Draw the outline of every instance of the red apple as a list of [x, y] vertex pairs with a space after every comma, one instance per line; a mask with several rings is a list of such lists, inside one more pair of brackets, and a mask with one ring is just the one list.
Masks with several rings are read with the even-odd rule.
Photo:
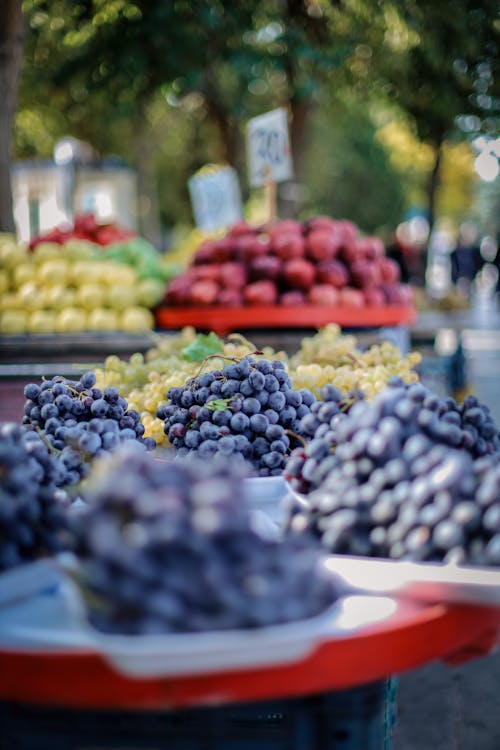
[[165, 302], [167, 305], [182, 306], [189, 304], [190, 291], [192, 283], [187, 275], [183, 274], [177, 277], [176, 277], [170, 281], [166, 289], [165, 298]]
[[219, 265], [209, 263], [193, 266], [190, 270], [190, 274], [189, 274], [194, 281], [206, 280], [215, 281], [219, 281], [220, 269]]
[[382, 282], [379, 266], [376, 262], [367, 260], [359, 260], [352, 263], [350, 267], [351, 279], [353, 285], [362, 289], [376, 286]]
[[357, 241], [357, 245], [360, 252], [367, 259], [375, 259], [382, 258], [385, 253], [384, 243], [377, 237], [370, 236], [370, 237], [359, 238]]
[[384, 258], [380, 258], [379, 263], [380, 272], [382, 281], [387, 284], [392, 284], [400, 280], [400, 268], [396, 261], [390, 258], [382, 257]]
[[89, 235], [94, 234], [98, 230], [99, 226], [93, 214], [83, 214], [75, 216], [74, 221], [74, 230], [81, 232], [85, 232]]
[[362, 251], [359, 247], [357, 240], [349, 240], [344, 242], [340, 254], [341, 259], [349, 266], [353, 263], [359, 260], [363, 260], [364, 258]]
[[243, 219], [234, 223], [229, 230], [228, 234], [233, 237], [240, 237], [246, 235], [254, 234], [256, 230]]
[[253, 235], [246, 235], [241, 237], [237, 238], [236, 243], [237, 248], [236, 253], [237, 257], [245, 262], [249, 262], [257, 257], [268, 254], [269, 250], [269, 243], [265, 238], [261, 238]]
[[358, 228], [354, 223], [347, 220], [341, 220], [337, 222], [337, 227], [338, 231], [342, 234], [344, 242], [348, 243], [350, 242], [354, 242], [358, 236]]
[[308, 233], [317, 229], [332, 231], [337, 231], [337, 226], [338, 222], [330, 217], [322, 215], [318, 215], [310, 218], [305, 222], [304, 227]]
[[342, 246], [342, 239], [341, 235], [330, 230], [318, 228], [312, 231], [308, 234], [306, 244], [306, 255], [313, 260], [320, 261], [333, 259], [337, 256]]
[[218, 298], [219, 292], [219, 288], [218, 284], [210, 280], [200, 280], [194, 282], [191, 287], [190, 294], [190, 300], [192, 304], [199, 306], [205, 306], [214, 304]]
[[223, 288], [240, 289], [247, 283], [247, 271], [245, 266], [243, 263], [235, 262], [229, 262], [219, 265], [219, 281]]
[[347, 285], [349, 280], [349, 274], [345, 265], [339, 261], [334, 260], [320, 262], [317, 267], [317, 280], [321, 283], [326, 283], [338, 288], [340, 288]]
[[358, 308], [362, 308], [365, 306], [365, 302], [363, 292], [357, 289], [347, 286], [339, 290], [339, 304], [352, 307]]
[[266, 255], [253, 259], [249, 266], [250, 278], [254, 281], [265, 279], [277, 280], [281, 273], [283, 268], [283, 263], [278, 257], [271, 255]]
[[300, 258], [304, 256], [305, 250], [305, 244], [304, 239], [300, 234], [289, 232], [284, 232], [276, 235], [271, 240], [271, 249], [275, 254], [277, 256], [283, 260], [289, 260], [295, 258]]
[[405, 293], [401, 291], [401, 285], [397, 283], [383, 283], [380, 288], [385, 296], [385, 300], [387, 304], [402, 304], [404, 301]]
[[311, 262], [301, 258], [298, 258], [287, 261], [284, 265], [283, 270], [283, 276], [290, 287], [301, 289], [309, 289], [313, 284], [316, 272], [315, 267]]
[[334, 306], [338, 304], [340, 291], [328, 284], [316, 284], [310, 288], [307, 297], [309, 303], [315, 305], [323, 305]]
[[405, 284], [401, 284], [399, 285], [401, 297], [401, 303], [404, 304], [410, 305], [414, 304], [415, 299], [414, 296], [414, 292], [413, 288], [409, 285]]
[[243, 296], [241, 291], [234, 288], [225, 288], [220, 291], [217, 298], [216, 303], [226, 307], [238, 307], [242, 306], [243, 302]]
[[383, 292], [380, 288], [376, 287], [370, 287], [363, 289], [363, 293], [366, 305], [368, 306], [377, 307], [383, 306], [385, 303], [385, 296]]
[[278, 222], [268, 227], [267, 230], [270, 239], [273, 243], [275, 238], [283, 234], [291, 234], [302, 235], [302, 225], [298, 221], [291, 219], [287, 219]]
[[193, 259], [193, 263], [196, 265], [209, 263], [213, 261], [213, 257], [215, 242], [214, 240], [204, 240], [199, 246], [194, 255]]
[[291, 290], [293, 291], [288, 291], [281, 294], [279, 300], [280, 304], [287, 306], [303, 306], [306, 302], [306, 298], [304, 293], [300, 291], [296, 290]]
[[261, 280], [249, 284], [245, 289], [243, 294], [245, 303], [251, 305], [271, 305], [276, 302], [278, 295], [277, 288], [274, 282], [270, 280]]

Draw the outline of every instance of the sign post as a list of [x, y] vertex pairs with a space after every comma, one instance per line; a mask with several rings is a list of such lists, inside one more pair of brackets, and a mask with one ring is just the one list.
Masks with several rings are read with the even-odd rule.
[[247, 124], [247, 157], [250, 187], [265, 187], [266, 204], [269, 220], [273, 223], [277, 217], [277, 183], [291, 179], [293, 175], [287, 109], [279, 108], [250, 119]]

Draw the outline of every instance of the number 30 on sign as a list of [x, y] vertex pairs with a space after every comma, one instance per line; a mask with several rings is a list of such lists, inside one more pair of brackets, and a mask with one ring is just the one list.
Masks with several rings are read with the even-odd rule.
[[275, 182], [281, 182], [292, 178], [293, 174], [287, 113], [286, 108], [279, 108], [249, 120], [247, 124], [247, 152], [249, 176], [249, 182], [252, 187], [261, 187], [270, 179]]

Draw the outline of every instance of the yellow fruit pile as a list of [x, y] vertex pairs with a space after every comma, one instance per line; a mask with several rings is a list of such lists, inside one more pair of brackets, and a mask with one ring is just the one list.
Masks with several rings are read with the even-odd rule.
[[91, 331], [122, 331], [137, 333], [150, 330], [154, 324], [154, 318], [147, 306], [151, 299], [150, 279], [139, 280], [135, 270], [125, 264], [96, 256], [93, 244], [82, 240], [72, 240], [63, 245], [52, 243], [40, 243], [33, 252], [16, 242], [12, 235], [0, 235], [0, 334], [13, 334], [34, 333], [43, 334]]

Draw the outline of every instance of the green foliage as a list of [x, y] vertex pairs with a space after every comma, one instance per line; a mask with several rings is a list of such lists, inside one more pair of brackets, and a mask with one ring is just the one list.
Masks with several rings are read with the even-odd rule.
[[57, 139], [68, 133], [91, 143], [102, 155], [117, 154], [154, 178], [148, 184], [158, 186], [160, 215], [165, 226], [192, 219], [186, 181], [203, 163], [229, 161], [238, 168], [245, 193], [243, 146], [245, 120], [275, 106], [288, 105], [297, 116], [292, 122], [292, 136], [299, 177], [309, 190], [306, 212], [316, 210], [355, 220], [365, 231], [397, 222], [416, 186], [391, 167], [383, 146], [373, 137], [378, 124], [373, 115], [375, 101], [379, 112], [399, 110], [411, 118], [419, 139], [436, 145], [442, 138], [464, 140], [475, 128], [498, 132], [500, 71], [498, 0], [460, 0], [445, 4], [429, 0], [348, 0], [153, 0], [23, 0], [28, 30], [15, 133], [17, 157], [49, 156]]
[[385, 223], [396, 227], [406, 207], [404, 197], [406, 187], [402, 174], [391, 166], [389, 156], [376, 138], [376, 127], [364, 106], [346, 96], [341, 102], [327, 99], [318, 107], [304, 183], [308, 186], [308, 198], [304, 213], [308, 215], [317, 212], [354, 221], [366, 232], [371, 233]]
[[223, 341], [212, 331], [208, 334], [198, 334], [194, 341], [187, 345], [182, 351], [183, 358], [191, 362], [203, 362], [206, 358], [223, 351]]

